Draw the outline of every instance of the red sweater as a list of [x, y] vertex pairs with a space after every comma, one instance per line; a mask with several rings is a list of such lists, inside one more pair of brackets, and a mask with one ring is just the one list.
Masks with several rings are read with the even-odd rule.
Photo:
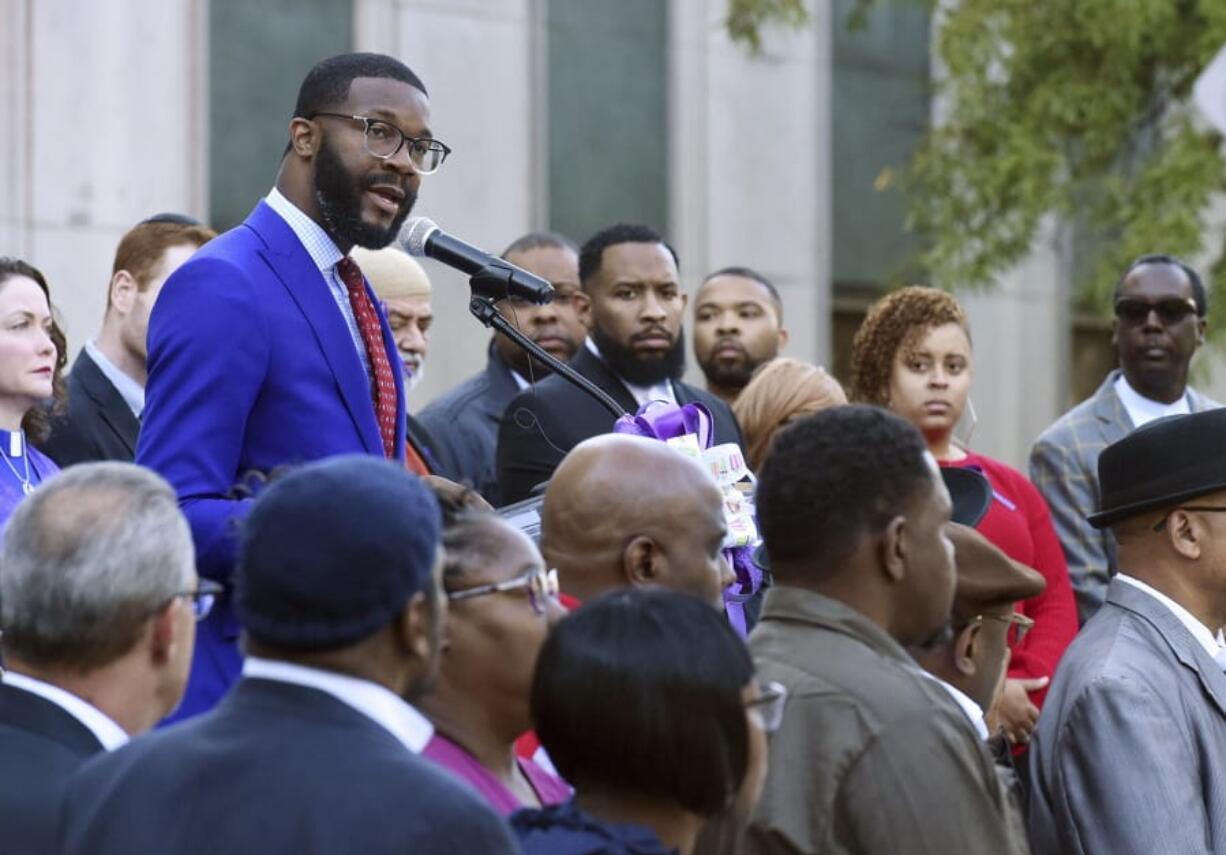
[[[1063, 653], [1078, 630], [1077, 614], [1064, 554], [1053, 527], [1047, 505], [1033, 484], [1021, 473], [1002, 462], [968, 451], [967, 457], [958, 461], [942, 461], [941, 466], [976, 467], [989, 481], [995, 494], [988, 512], [976, 527], [980, 533], [1013, 559], [1040, 572], [1047, 581], [1046, 589], [1037, 596], [1018, 604], [1018, 611], [1034, 620], [1036, 625], [1013, 651], [1007, 676], [1015, 678], [1052, 677]], [[1047, 689], [1031, 693], [1032, 701], [1041, 708]]]

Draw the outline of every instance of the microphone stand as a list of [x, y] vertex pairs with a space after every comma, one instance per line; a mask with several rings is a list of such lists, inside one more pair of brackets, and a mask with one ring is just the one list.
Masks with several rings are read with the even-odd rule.
[[495, 308], [495, 302], [509, 296], [509, 275], [507, 270], [491, 265], [481, 269], [469, 279], [473, 294], [469, 304], [470, 313], [486, 327], [491, 327], [507, 336], [532, 357], [548, 366], [554, 372], [599, 402], [617, 418], [627, 414], [625, 410], [610, 396], [589, 380], [550, 354], [522, 333]]

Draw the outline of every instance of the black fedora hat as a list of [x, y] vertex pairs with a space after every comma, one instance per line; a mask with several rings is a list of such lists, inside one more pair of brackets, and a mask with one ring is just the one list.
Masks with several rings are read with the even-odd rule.
[[940, 471], [951, 497], [953, 507], [951, 517], [952, 522], [971, 527], [977, 526], [989, 509], [992, 499], [992, 488], [986, 477], [974, 469], [960, 467], [944, 466]]
[[1087, 518], [1095, 528], [1104, 528], [1124, 519], [1174, 506], [1189, 499], [1226, 489], [1226, 409], [1216, 409], [1185, 415], [1170, 416], [1150, 422], [1102, 451], [1098, 463], [1100, 510]]

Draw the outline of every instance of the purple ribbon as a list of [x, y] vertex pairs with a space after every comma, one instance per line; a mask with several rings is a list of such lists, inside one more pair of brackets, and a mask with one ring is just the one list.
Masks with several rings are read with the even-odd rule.
[[[614, 425], [612, 432], [640, 436], [665, 441], [688, 434], [694, 434], [702, 451], [713, 445], [713, 418], [707, 407], [699, 402], [679, 406], [661, 401], [651, 401], [641, 407], [635, 415], [622, 415]], [[736, 575], [736, 581], [723, 591], [725, 610], [730, 623], [743, 638], [747, 635], [747, 623], [744, 606], [761, 588], [762, 572], [752, 560], [752, 547], [746, 546], [723, 549], [724, 556]]]

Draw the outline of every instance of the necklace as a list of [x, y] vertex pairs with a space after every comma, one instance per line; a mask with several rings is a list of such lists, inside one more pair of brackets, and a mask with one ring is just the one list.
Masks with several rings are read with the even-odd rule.
[[0, 456], [21, 485], [22, 492], [25, 496], [31, 494], [34, 488], [31, 482], [30, 463], [24, 440], [24, 432], [13, 435], [10, 451], [17, 447], [17, 437], [20, 437], [21, 448], [24, 465], [24, 476], [17, 471], [17, 469], [9, 458], [9, 454], [0, 449]]

